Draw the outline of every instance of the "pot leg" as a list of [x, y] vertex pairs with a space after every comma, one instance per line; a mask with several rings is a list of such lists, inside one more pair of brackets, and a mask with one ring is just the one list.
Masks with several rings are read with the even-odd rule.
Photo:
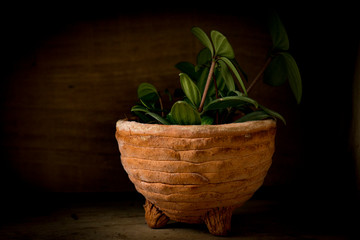
[[204, 218], [204, 221], [207, 226], [208, 229], [211, 234], [219, 236], [224, 236], [229, 234], [231, 230], [231, 219], [234, 208], [232, 207], [222, 207], [220, 208], [215, 208], [207, 212]]
[[169, 220], [169, 218], [160, 210], [153, 204], [149, 201], [147, 199], [144, 206], [143, 206], [145, 210], [145, 218], [147, 223], [150, 228], [160, 228], [166, 225]]

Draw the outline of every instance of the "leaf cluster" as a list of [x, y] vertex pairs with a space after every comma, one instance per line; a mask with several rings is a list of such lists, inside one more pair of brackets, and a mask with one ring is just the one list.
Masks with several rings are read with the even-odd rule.
[[[247, 76], [236, 61], [234, 51], [227, 38], [221, 33], [214, 30], [210, 32], [210, 38], [200, 27], [192, 27], [191, 32], [205, 47], [198, 53], [195, 65], [189, 62], [180, 62], [175, 65], [181, 72], [179, 76], [181, 88], [181, 94], [169, 109], [164, 109], [161, 95], [151, 83], [142, 83], [138, 88], [139, 103], [130, 109], [139, 117], [142, 122], [153, 123], [185, 125], [216, 124], [261, 120], [269, 118], [280, 119], [285, 123], [285, 119], [279, 114], [261, 105], [255, 100], [249, 97], [243, 79], [247, 80]], [[272, 60], [264, 72], [264, 81], [271, 85], [280, 85], [288, 78], [292, 90], [299, 103], [301, 96], [301, 82], [296, 63], [288, 52], [288, 42], [286, 32], [276, 16], [273, 20], [274, 25], [270, 28], [273, 38], [274, 46], [269, 56]], [[173, 95], [166, 91], [170, 100], [174, 99]]]
[[271, 58], [271, 61], [264, 73], [263, 81], [267, 84], [274, 86], [279, 86], [283, 84], [288, 80], [290, 86], [297, 103], [300, 103], [302, 94], [302, 83], [300, 73], [297, 65], [295, 60], [289, 52], [289, 42], [287, 33], [279, 17], [276, 13], [273, 12], [269, 14], [268, 26], [272, 38], [273, 46], [269, 54], [269, 58]]

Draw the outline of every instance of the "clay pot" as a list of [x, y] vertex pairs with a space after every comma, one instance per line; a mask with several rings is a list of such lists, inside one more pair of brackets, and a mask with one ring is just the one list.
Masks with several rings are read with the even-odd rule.
[[254, 121], [249, 122], [218, 125], [190, 125], [192, 126], [146, 124], [128, 121], [119, 120], [116, 125], [116, 137], [121, 155], [121, 163], [138, 191], [146, 198], [145, 209], [145, 217], [149, 227], [156, 228], [164, 226], [169, 219], [187, 223], [205, 223], [212, 234], [217, 235], [225, 235], [230, 231], [231, 223], [231, 216], [234, 209], [240, 206], [252, 196], [257, 189], [261, 186], [271, 164], [274, 151], [274, 143], [276, 131], [276, 122], [272, 120]]

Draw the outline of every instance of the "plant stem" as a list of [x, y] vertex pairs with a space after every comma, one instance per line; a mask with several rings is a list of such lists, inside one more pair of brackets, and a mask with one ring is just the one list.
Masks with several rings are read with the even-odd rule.
[[215, 76], [213, 76], [213, 79], [215, 90], [216, 99], [220, 98], [218, 96], [218, 91], [217, 84]]
[[165, 115], [163, 107], [163, 105], [162, 101], [161, 96], [159, 96], [159, 100], [161, 111], [161, 116], [164, 117]]
[[215, 59], [213, 59], [211, 65], [207, 79], [205, 87], [203, 93], [200, 105], [198, 111], [201, 112], [202, 112], [204, 105], [205, 101], [208, 91], [211, 81], [212, 76], [214, 72], [215, 64], [216, 63]]
[[273, 58], [269, 57], [260, 71], [255, 78], [251, 83], [247, 89], [247, 93], [249, 93], [250, 90], [254, 87], [261, 77], [266, 69], [270, 63], [272, 59]]

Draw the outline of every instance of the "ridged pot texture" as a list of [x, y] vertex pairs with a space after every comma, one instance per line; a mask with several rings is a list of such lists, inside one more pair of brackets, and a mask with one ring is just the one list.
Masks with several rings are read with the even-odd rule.
[[123, 120], [119, 120], [116, 125], [116, 136], [121, 156], [122, 164], [136, 188], [146, 199], [155, 205], [172, 220], [190, 223], [201, 223], [205, 214], [212, 209], [222, 207], [238, 207], [248, 200], [262, 184], [272, 161], [276, 130], [276, 122], [272, 120], [253, 121], [249, 122], [218, 125], [190, 125], [192, 126], [146, 124]]

